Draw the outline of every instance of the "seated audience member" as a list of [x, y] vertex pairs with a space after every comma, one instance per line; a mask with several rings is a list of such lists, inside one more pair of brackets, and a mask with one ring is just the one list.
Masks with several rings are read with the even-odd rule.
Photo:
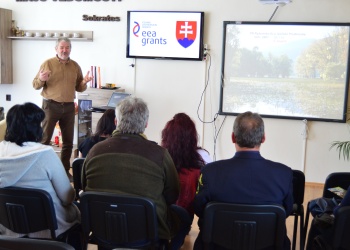
[[[314, 241], [317, 236], [321, 237], [325, 244], [328, 244], [331, 249], [333, 237], [333, 228], [332, 226], [328, 227], [324, 226], [318, 226], [314, 218], [309, 229], [309, 230], [306, 248], [306, 250], [308, 250], [319, 249], [314, 247]], [[340, 204], [333, 209], [333, 213], [334, 217], [336, 217], [339, 209], [340, 208], [344, 206], [350, 206], [350, 186], [349, 186], [345, 195]]]
[[[237, 116], [235, 120], [231, 137], [236, 149], [234, 157], [230, 159], [222, 160], [207, 164], [202, 170], [197, 192], [194, 202], [194, 209], [195, 213], [199, 218], [198, 224], [200, 229], [202, 222], [202, 218], [205, 207], [211, 201], [231, 203], [250, 204], [277, 204], [282, 205], [285, 209], [287, 217], [291, 213], [293, 204], [293, 174], [291, 168], [279, 163], [268, 160], [262, 157], [260, 153], [260, 145], [265, 141], [264, 124], [263, 119], [256, 113], [246, 112]], [[202, 235], [200, 231], [194, 245], [194, 249], [203, 249]], [[286, 234], [284, 248], [290, 250], [290, 241]]]
[[109, 109], [104, 112], [104, 113], [99, 120], [97, 124], [95, 133], [90, 137], [86, 138], [78, 147], [79, 151], [79, 157], [86, 157], [87, 154], [92, 147], [97, 143], [104, 140], [109, 137], [110, 137], [112, 133], [115, 129], [116, 128], [115, 121], [115, 110], [113, 109]]
[[[178, 198], [180, 187], [178, 176], [176, 169], [170, 155], [166, 149], [147, 139], [144, 132], [148, 122], [149, 112], [147, 105], [142, 99], [134, 97], [128, 97], [120, 102], [116, 108], [116, 128], [111, 137], [97, 144], [91, 149], [84, 162], [82, 172], [82, 185], [84, 191], [98, 191], [132, 195], [146, 197], [152, 200], [156, 204], [157, 210], [158, 226], [159, 238], [168, 240], [177, 234], [179, 230], [189, 226], [181, 217], [169, 208]], [[179, 228], [170, 228], [169, 225], [179, 225]]]
[[[7, 127], [5, 136], [5, 140], [0, 143], [0, 170], [1, 176], [0, 187], [16, 187], [42, 189], [48, 192], [52, 198], [54, 204], [58, 225], [56, 236], [60, 235], [73, 227], [78, 229], [80, 221], [80, 213], [77, 207], [73, 203], [75, 196], [75, 192], [70, 183], [62, 163], [57, 155], [51, 147], [40, 143], [42, 138], [43, 132], [41, 125], [45, 115], [42, 109], [32, 103], [25, 103], [22, 105], [15, 105], [8, 111], [6, 119]], [[69, 243], [77, 249], [80, 249], [79, 235], [78, 230], [71, 230], [73, 234]], [[29, 234], [28, 237], [33, 238], [51, 238], [50, 230], [45, 230]], [[9, 236], [18, 237], [25, 236], [14, 233], [0, 224], [0, 234]]]
[[165, 147], [169, 152], [173, 160], [179, 175], [181, 189], [177, 205], [184, 207], [190, 214], [194, 215], [193, 206], [193, 201], [196, 191], [201, 168], [206, 164], [212, 161], [208, 152], [200, 147], [198, 147], [198, 134], [196, 130], [195, 124], [187, 114], [183, 113], [178, 113], [169, 121], [167, 123], [162, 131], [161, 146]]
[[[196, 130], [195, 124], [187, 114], [183, 113], [177, 113], [170, 122], [169, 120], [162, 131], [162, 135], [161, 146], [165, 147], [169, 152], [174, 162], [179, 176], [181, 189], [180, 190], [180, 194], [176, 204], [186, 209], [189, 214], [191, 223], [191, 225], [194, 217], [193, 204], [193, 200], [195, 195], [201, 168], [208, 162], [206, 161], [212, 162], [207, 151], [199, 147], [198, 146], [198, 134]], [[190, 224], [188, 228], [183, 235], [177, 235], [181, 238], [177, 241], [183, 243], [186, 236], [191, 228]]]

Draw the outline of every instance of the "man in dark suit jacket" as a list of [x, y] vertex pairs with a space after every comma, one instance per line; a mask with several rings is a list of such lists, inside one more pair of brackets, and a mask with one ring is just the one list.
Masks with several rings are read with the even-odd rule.
[[[291, 213], [293, 205], [293, 174], [291, 168], [279, 163], [264, 159], [259, 152], [261, 143], [265, 142], [264, 124], [263, 120], [258, 114], [250, 112], [246, 112], [237, 116], [234, 123], [232, 138], [232, 142], [235, 144], [236, 152], [233, 158], [214, 162], [208, 164], [203, 168], [194, 202], [195, 213], [199, 218], [198, 224], [201, 228], [203, 214], [206, 204], [212, 201], [245, 204], [277, 204], [282, 205], [285, 209], [287, 217]], [[201, 233], [200, 232], [194, 244], [194, 249], [202, 249]], [[290, 242], [286, 234], [285, 245], [284, 249], [290, 249]]]

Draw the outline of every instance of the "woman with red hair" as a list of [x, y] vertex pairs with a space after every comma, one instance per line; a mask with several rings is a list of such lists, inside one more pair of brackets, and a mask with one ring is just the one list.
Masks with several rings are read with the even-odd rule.
[[[194, 215], [193, 206], [193, 202], [195, 195], [201, 168], [207, 163], [212, 162], [207, 151], [198, 146], [198, 134], [196, 130], [195, 124], [187, 114], [183, 113], [177, 113], [170, 122], [169, 120], [162, 131], [162, 135], [161, 146], [165, 147], [169, 152], [175, 164], [179, 177], [181, 189], [179, 197], [176, 203], [177, 205], [186, 209], [193, 221]], [[183, 236], [183, 240], [190, 230], [190, 226]]]

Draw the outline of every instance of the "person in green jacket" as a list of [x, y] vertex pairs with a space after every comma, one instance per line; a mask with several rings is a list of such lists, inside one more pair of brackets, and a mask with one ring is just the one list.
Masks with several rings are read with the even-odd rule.
[[[178, 198], [180, 190], [179, 180], [176, 168], [170, 155], [166, 149], [147, 139], [144, 133], [147, 126], [149, 115], [149, 111], [147, 105], [142, 99], [131, 96], [120, 102], [116, 108], [116, 129], [110, 138], [98, 143], [90, 149], [83, 164], [82, 177], [83, 190], [88, 191], [98, 191], [107, 192], [145, 197], [151, 199], [156, 205], [157, 211], [159, 239], [171, 240], [183, 227], [188, 226], [189, 220], [180, 216], [182, 208], [168, 209], [174, 206]], [[169, 225], [178, 225], [175, 227], [170, 228]]]

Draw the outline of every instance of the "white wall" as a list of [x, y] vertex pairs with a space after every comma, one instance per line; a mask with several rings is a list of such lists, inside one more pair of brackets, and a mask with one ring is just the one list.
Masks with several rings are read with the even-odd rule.
[[[197, 116], [198, 105], [207, 80], [206, 75], [210, 62], [158, 60], [134, 60], [125, 58], [126, 36], [126, 10], [188, 10], [205, 11], [205, 43], [209, 45], [211, 62], [209, 85], [204, 97], [205, 102], [199, 107], [199, 113], [202, 120], [211, 121], [218, 110], [219, 99], [222, 44], [222, 21], [268, 21], [275, 9], [275, 5], [262, 5], [256, 0], [194, 0], [190, 1], [180, 0], [145, 0], [99, 1], [87, 2], [79, 1], [64, 2], [51, 0], [32, 2], [18, 2], [13, 1], [0, 1], [0, 8], [12, 9], [14, 18], [21, 29], [28, 30], [92, 30], [94, 34], [94, 42], [74, 42], [71, 57], [80, 63], [85, 74], [92, 65], [101, 66], [102, 82], [113, 82], [147, 101], [150, 109], [150, 121], [146, 133], [150, 139], [159, 142], [161, 131], [166, 122], [177, 112], [186, 112], [195, 120], [204, 147], [214, 156], [214, 145], [216, 160], [231, 157], [235, 151], [230, 139], [234, 117], [218, 117], [214, 123], [201, 123]], [[308, 122], [308, 139], [304, 139], [305, 124], [301, 121], [276, 119], [265, 119], [267, 140], [262, 146], [262, 155], [267, 158], [285, 163], [294, 169], [299, 169], [305, 171], [307, 182], [322, 182], [329, 173], [337, 171], [350, 171], [349, 163], [339, 159], [336, 151], [328, 149], [333, 140], [348, 140], [350, 135], [346, 124], [318, 122]], [[7, 110], [14, 104], [29, 101], [41, 105], [40, 91], [33, 90], [31, 82], [42, 62], [55, 54], [53, 41], [13, 40], [14, 84], [0, 86], [0, 105]], [[345, 22], [349, 22], [350, 0], [295, 0], [290, 4], [279, 8], [272, 21]], [[103, 16], [121, 16], [121, 22], [87, 22], [82, 20], [83, 14]], [[6, 94], [12, 94], [12, 102], [5, 101]], [[223, 125], [218, 135], [216, 135], [223, 121]], [[134, 68], [128, 65], [137, 64]]]

